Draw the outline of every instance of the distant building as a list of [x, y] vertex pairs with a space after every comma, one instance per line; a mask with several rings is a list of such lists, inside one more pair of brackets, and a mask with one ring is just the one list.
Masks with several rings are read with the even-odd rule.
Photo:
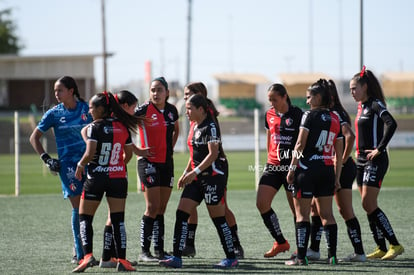
[[0, 55], [0, 108], [12, 110], [17, 109], [28, 109], [34, 106], [39, 109], [46, 109], [57, 102], [56, 101], [53, 90], [54, 84], [57, 78], [66, 75], [71, 76], [76, 80], [81, 96], [88, 100], [95, 92], [94, 63], [94, 58], [102, 56], [99, 54], [86, 54], [84, 55], [28, 56], [6, 55]]
[[267, 89], [271, 82], [265, 77], [259, 74], [250, 74], [228, 73], [224, 73], [222, 74], [216, 74], [213, 76], [218, 82], [218, 96], [220, 103], [230, 109], [235, 109], [241, 114], [246, 111], [250, 111], [255, 108], [259, 108], [268, 101], [267, 96]]

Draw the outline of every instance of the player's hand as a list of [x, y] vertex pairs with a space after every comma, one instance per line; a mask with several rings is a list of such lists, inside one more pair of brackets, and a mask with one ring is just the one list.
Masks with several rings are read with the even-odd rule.
[[60, 161], [57, 159], [51, 158], [47, 153], [43, 153], [41, 156], [41, 158], [49, 169], [50, 171], [53, 175], [57, 175], [60, 170]]
[[365, 151], [367, 154], [367, 158], [368, 160], [372, 160], [382, 153], [377, 149], [373, 149], [375, 150], [365, 150]]

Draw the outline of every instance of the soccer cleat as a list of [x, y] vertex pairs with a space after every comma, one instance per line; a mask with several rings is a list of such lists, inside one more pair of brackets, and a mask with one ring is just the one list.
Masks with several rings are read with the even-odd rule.
[[379, 248], [379, 246], [377, 246], [375, 250], [371, 253], [367, 255], [366, 256], [367, 259], [375, 259], [384, 257], [384, 256], [388, 253], [384, 251]]
[[118, 262], [116, 266], [117, 271], [136, 271], [136, 270], [131, 264], [128, 260], [124, 259], [118, 259]]
[[241, 245], [236, 246], [234, 248], [234, 252], [238, 260], [239, 259], [244, 259], [244, 251]]
[[310, 260], [319, 260], [320, 258], [320, 252], [315, 251], [309, 248], [308, 248], [306, 253], [306, 257]]
[[74, 270], [73, 268], [72, 273], [79, 273], [83, 272], [89, 267], [93, 267], [95, 262], [96, 262], [95, 258], [93, 256], [91, 252], [90, 254], [86, 255], [85, 256], [83, 260], [82, 259], [80, 263]]
[[74, 264], [79, 264], [80, 262], [78, 260], [76, 255], [72, 257], [71, 263]]
[[308, 265], [308, 260], [306, 256], [304, 259], [298, 259], [296, 256], [296, 258], [289, 260], [285, 262], [285, 265], [290, 266], [301, 266]]
[[329, 264], [332, 265], [337, 265], [338, 261], [337, 263], [337, 259], [336, 256], [333, 256], [329, 258]]
[[404, 251], [404, 249], [402, 245], [390, 245], [390, 247], [386, 254], [380, 259], [385, 260], [391, 260], [395, 258], [399, 255], [401, 255]]
[[266, 258], [273, 257], [282, 252], [288, 251], [290, 248], [290, 246], [287, 240], [284, 242], [286, 243], [280, 244], [275, 241], [272, 248], [264, 254], [265, 259]]
[[351, 254], [344, 258], [338, 260], [338, 262], [365, 262], [366, 260], [366, 255], [364, 254], [351, 253]]
[[157, 262], [158, 260], [158, 259], [152, 256], [150, 252], [144, 252], [139, 255], [138, 260], [141, 262]]
[[162, 260], [166, 258], [167, 256], [171, 256], [170, 254], [165, 251], [159, 251], [155, 250], [154, 253], [153, 257], [157, 258], [158, 260]]
[[102, 268], [114, 268], [116, 267], [118, 262], [117, 262], [116, 258], [111, 258], [107, 261], [102, 260], [102, 258], [101, 258], [99, 263], [99, 267]]
[[190, 257], [194, 257], [196, 255], [196, 251], [194, 246], [185, 246], [182, 252], [182, 256]]
[[159, 263], [160, 266], [168, 267], [173, 268], [181, 268], [182, 266], [182, 259], [174, 256], [167, 256], [164, 260], [160, 260]]
[[297, 250], [295, 251], [291, 254], [290, 259], [291, 260], [295, 259], [297, 256]]
[[234, 268], [238, 266], [238, 260], [236, 259], [226, 259], [228, 258], [221, 260], [219, 263], [214, 265], [214, 269], [215, 268], [225, 269]]

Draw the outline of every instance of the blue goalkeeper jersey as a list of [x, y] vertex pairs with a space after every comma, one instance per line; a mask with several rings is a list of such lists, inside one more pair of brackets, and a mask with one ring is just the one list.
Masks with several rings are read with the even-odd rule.
[[93, 121], [89, 113], [89, 107], [87, 103], [82, 101], [77, 101], [76, 108], [72, 110], [66, 109], [62, 103], [59, 104], [47, 111], [43, 116], [37, 127], [40, 131], [44, 133], [53, 127], [59, 159], [63, 161], [78, 162], [82, 156], [86, 148], [86, 145], [81, 135], [81, 128]]

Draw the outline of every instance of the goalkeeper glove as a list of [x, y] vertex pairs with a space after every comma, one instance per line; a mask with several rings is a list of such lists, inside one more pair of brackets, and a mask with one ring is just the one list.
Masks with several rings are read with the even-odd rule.
[[49, 169], [52, 174], [56, 176], [60, 169], [60, 162], [58, 159], [54, 159], [50, 157], [47, 153], [43, 153], [41, 156], [41, 158]]

